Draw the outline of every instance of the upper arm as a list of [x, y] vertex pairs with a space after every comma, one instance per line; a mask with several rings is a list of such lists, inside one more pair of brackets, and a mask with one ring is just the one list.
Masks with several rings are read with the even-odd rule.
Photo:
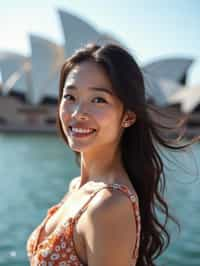
[[119, 266], [130, 266], [134, 247], [136, 243], [136, 223], [132, 205], [130, 201], [127, 196], [123, 195], [120, 191], [114, 191], [110, 192], [104, 190], [99, 192], [103, 198], [103, 200], [100, 200], [97, 204], [93, 204], [88, 212], [88, 221], [87, 232], [84, 233], [84, 236], [87, 256], [88, 266], [108, 266], [112, 265]]

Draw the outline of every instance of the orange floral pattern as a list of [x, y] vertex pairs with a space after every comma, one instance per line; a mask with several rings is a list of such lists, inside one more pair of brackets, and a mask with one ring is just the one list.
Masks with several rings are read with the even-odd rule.
[[45, 224], [49, 217], [53, 215], [61, 205], [64, 202], [62, 201], [48, 209], [47, 214], [45, 218], [41, 224], [34, 230], [28, 239], [26, 249], [27, 247], [27, 256], [29, 257], [30, 265], [33, 266], [84, 266], [83, 262], [79, 258], [75, 248], [73, 237], [73, 230], [74, 224], [85, 210], [89, 202], [100, 189], [105, 188], [118, 189], [125, 193], [129, 197], [132, 202], [134, 213], [136, 220], [137, 235], [135, 248], [133, 254], [133, 263], [129, 266], [135, 266], [138, 257], [140, 238], [141, 227], [140, 220], [140, 216], [138, 198], [136, 193], [131, 193], [127, 186], [122, 184], [103, 184], [105, 185], [93, 193], [89, 199], [84, 206], [83, 206], [75, 217], [71, 217], [63, 223], [53, 232], [44, 240], [38, 245], [37, 244], [41, 230]]

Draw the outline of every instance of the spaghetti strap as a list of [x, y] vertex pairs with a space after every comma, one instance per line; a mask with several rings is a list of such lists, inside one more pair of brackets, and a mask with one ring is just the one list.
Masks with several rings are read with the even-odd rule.
[[138, 257], [138, 253], [140, 238], [140, 224], [139, 203], [136, 192], [132, 193], [126, 185], [120, 184], [106, 184], [102, 182], [95, 183], [95, 181], [92, 186], [92, 192], [89, 196], [86, 202], [78, 212], [72, 217], [67, 218], [66, 220], [45, 239], [38, 244], [42, 228], [44, 228], [47, 221], [57, 210], [61, 206], [63, 202], [62, 201], [48, 209], [46, 218], [43, 221], [38, 227], [32, 234], [29, 239], [27, 245], [27, 253], [30, 258], [31, 265], [39, 265], [43, 265], [43, 262], [50, 262], [53, 266], [56, 258], [61, 264], [83, 266], [84, 264], [81, 260], [76, 250], [76, 247], [73, 236], [75, 222], [77, 221], [80, 216], [86, 209], [89, 203], [96, 194], [103, 188], [114, 189], [120, 190], [123, 193], [129, 198], [132, 204], [133, 208], [133, 212], [136, 219], [136, 242], [133, 249], [132, 259], [131, 266], [135, 266]]
[[105, 188], [112, 189], [116, 189], [122, 192], [126, 195], [127, 195], [131, 202], [133, 207], [133, 211], [136, 221], [136, 242], [135, 247], [133, 251], [133, 256], [131, 256], [135, 259], [137, 259], [139, 250], [140, 237], [141, 227], [140, 221], [139, 202], [138, 197], [135, 191], [133, 194], [126, 185], [114, 183], [115, 184], [105, 184], [101, 185], [98, 189], [94, 191], [86, 202], [77, 214], [72, 218], [72, 222], [73, 224], [77, 222], [77, 221], [81, 215], [87, 208], [89, 204], [89, 203], [96, 194], [101, 190]]

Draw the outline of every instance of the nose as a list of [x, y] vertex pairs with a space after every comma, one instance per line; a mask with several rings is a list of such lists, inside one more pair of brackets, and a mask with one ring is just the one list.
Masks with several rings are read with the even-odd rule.
[[74, 110], [72, 114], [72, 117], [78, 120], [88, 120], [88, 114], [83, 106], [84, 105], [78, 105]]

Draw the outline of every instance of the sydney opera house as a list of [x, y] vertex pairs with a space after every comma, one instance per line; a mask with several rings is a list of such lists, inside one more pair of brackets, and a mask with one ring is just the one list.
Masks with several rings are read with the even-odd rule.
[[[58, 11], [65, 43], [63, 47], [39, 36], [30, 34], [29, 39], [31, 49], [31, 53], [29, 57], [23, 55], [10, 52], [0, 52], [0, 132], [56, 132], [56, 116], [59, 76], [59, 71], [64, 59], [70, 56], [76, 49], [89, 42], [106, 43], [110, 42], [115, 43], [119, 43], [119, 41], [107, 34], [101, 32], [94, 27], [83, 20], [63, 10]], [[188, 136], [199, 134], [200, 130], [200, 86], [190, 87], [187, 86], [187, 74], [189, 69], [193, 62], [192, 58], [165, 58], [142, 66], [147, 94], [147, 100], [166, 109], [170, 107], [176, 108], [181, 112], [191, 114], [188, 123]]]

